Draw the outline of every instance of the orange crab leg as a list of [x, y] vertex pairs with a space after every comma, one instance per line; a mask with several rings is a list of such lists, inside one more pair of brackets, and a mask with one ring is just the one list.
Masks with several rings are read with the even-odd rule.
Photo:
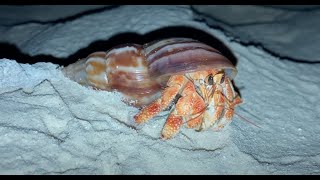
[[202, 115], [205, 110], [206, 107], [205, 102], [201, 96], [196, 92], [194, 85], [192, 82], [188, 82], [188, 83], [182, 93], [182, 96], [180, 100], [179, 98], [179, 105], [177, 102], [176, 108], [178, 111], [179, 115], [183, 116], [186, 124], [187, 124], [187, 128], [196, 128], [200, 125], [202, 121], [203, 115]]
[[[230, 103], [231, 104], [227, 103], [226, 108], [223, 104], [223, 109], [224, 107], [226, 111], [225, 112], [223, 116], [218, 123], [213, 126], [213, 130], [216, 131], [218, 131], [225, 127], [226, 125], [230, 123], [232, 118], [235, 113], [234, 111], [234, 107], [238, 104], [242, 103], [242, 101], [240, 97], [238, 96]], [[226, 98], [223, 96], [222, 96], [222, 97]]]
[[168, 139], [172, 137], [176, 134], [178, 133], [180, 128], [183, 123], [183, 120], [181, 116], [178, 116], [173, 113], [171, 113], [168, 117], [166, 122], [164, 126], [161, 134], [161, 138], [164, 139]]
[[223, 106], [225, 102], [225, 101], [221, 92], [219, 91], [217, 91], [213, 94], [215, 95], [213, 96], [215, 104], [214, 103], [215, 112], [213, 116], [214, 118], [213, 117], [214, 121], [215, 121], [220, 118], [221, 115], [224, 109], [224, 106]]
[[139, 124], [147, 121], [151, 119], [164, 109], [166, 108], [179, 92], [182, 88], [186, 82], [185, 76], [181, 75], [175, 75], [171, 77], [170, 78], [167, 84], [168, 87], [162, 92], [162, 96], [156, 100], [152, 102], [152, 103], [141, 110], [138, 114], [134, 116], [135, 122]]
[[220, 130], [230, 123], [232, 118], [233, 118], [234, 112], [234, 107], [239, 104], [242, 103], [242, 99], [238, 96], [234, 90], [230, 80], [231, 79], [227, 78], [225, 80], [225, 96], [222, 92], [218, 92], [225, 101], [225, 104], [221, 106], [221, 107], [225, 109], [225, 112], [223, 116], [220, 120], [213, 128], [216, 131]]
[[[232, 118], [234, 114], [234, 107], [238, 104], [242, 103], [242, 101], [240, 97], [235, 95], [235, 92], [232, 85], [230, 80], [228, 79], [230, 78], [226, 78], [225, 84], [226, 86], [226, 97], [228, 101], [228, 106], [229, 107], [226, 111], [224, 115], [225, 118], [229, 120], [232, 119]], [[230, 102], [231, 100], [231, 103], [229, 103]]]
[[[194, 84], [190, 81], [187, 82], [189, 83], [186, 83], [185, 87], [181, 94], [182, 97], [180, 98], [176, 104], [174, 111], [169, 115], [162, 131], [162, 136], [161, 134], [162, 139], [167, 139], [171, 138], [176, 134], [180, 131], [179, 130], [183, 123], [183, 121], [186, 121], [186, 118], [193, 114], [196, 114], [200, 112], [205, 108], [205, 104], [201, 97], [198, 94], [195, 89]], [[187, 126], [190, 128], [194, 128], [200, 125], [202, 121], [202, 114], [199, 115], [191, 120], [187, 121]]]

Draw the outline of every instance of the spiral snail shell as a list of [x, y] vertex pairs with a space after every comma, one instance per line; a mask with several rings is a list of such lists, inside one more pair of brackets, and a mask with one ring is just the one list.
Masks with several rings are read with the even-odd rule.
[[96, 52], [91, 54], [86, 58], [78, 60], [78, 61], [63, 68], [63, 72], [66, 76], [82, 85], [89, 86], [97, 89], [110, 91], [114, 90], [118, 91], [124, 95], [124, 101], [131, 105], [139, 107], [147, 104], [159, 96], [161, 87], [158, 83], [150, 79], [145, 58], [142, 52], [142, 46], [135, 44], [128, 44], [126, 45], [121, 45], [113, 48], [107, 52]]
[[152, 42], [144, 45], [132, 44], [128, 44], [117, 46], [106, 52], [96, 52], [91, 54], [86, 58], [80, 60], [63, 68], [63, 73], [72, 80], [86, 86], [90, 86], [98, 89], [110, 91], [115, 90], [123, 94], [125, 98], [125, 102], [135, 106], [142, 106], [147, 105], [160, 96], [161, 90], [171, 75], [210, 69], [224, 69], [227, 76], [232, 80], [235, 76], [237, 71], [230, 61], [217, 50], [207, 45], [195, 40], [188, 38], [171, 38]]

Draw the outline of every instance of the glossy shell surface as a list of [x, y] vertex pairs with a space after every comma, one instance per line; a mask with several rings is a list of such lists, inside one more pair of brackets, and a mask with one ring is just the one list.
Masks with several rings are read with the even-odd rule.
[[172, 38], [153, 42], [145, 45], [143, 49], [147, 60], [148, 64], [149, 71], [151, 78], [160, 78], [164, 76], [168, 76], [178, 74], [183, 74], [187, 72], [193, 72], [202, 70], [219, 69], [224, 69], [227, 75], [231, 80], [235, 77], [237, 73], [236, 69], [229, 59], [224, 56], [217, 50], [207, 45], [195, 40], [187, 38]]
[[159, 96], [161, 87], [158, 83], [153, 80], [151, 80], [148, 72], [147, 63], [143, 54], [142, 53], [142, 48], [140, 45], [132, 44], [128, 44], [115, 47], [106, 53], [104, 52], [96, 52], [91, 54], [86, 58], [78, 61], [68, 66], [63, 69], [64, 74], [71, 79], [83, 85], [90, 86], [97, 89], [110, 91], [115, 90], [121, 92], [125, 97], [125, 102], [135, 106], [142, 106], [147, 104]]

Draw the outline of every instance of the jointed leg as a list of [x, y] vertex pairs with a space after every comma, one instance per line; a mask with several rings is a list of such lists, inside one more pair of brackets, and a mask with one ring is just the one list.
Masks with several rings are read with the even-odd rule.
[[230, 123], [233, 117], [234, 113], [234, 107], [239, 104], [243, 102], [242, 101], [239, 95], [235, 92], [231, 82], [228, 77], [225, 80], [225, 95], [224, 95], [221, 93], [220, 93], [223, 98], [225, 99], [225, 103], [223, 106], [225, 112], [224, 112], [223, 116], [220, 120], [213, 128], [215, 131], [219, 131], [220, 130]]
[[[175, 108], [171, 113], [167, 119], [167, 120], [162, 131], [162, 136], [160, 136], [164, 139], [168, 139], [172, 137], [179, 132], [180, 127], [186, 122], [187, 123], [187, 127], [191, 128], [195, 128], [199, 126], [201, 124], [202, 120], [202, 112], [205, 108], [205, 104], [201, 98], [195, 90], [193, 83], [189, 81], [186, 85], [184, 89], [181, 94], [182, 97], [180, 98], [176, 104]], [[195, 114], [199, 114], [198, 116], [194, 117], [191, 116]]]
[[147, 121], [151, 119], [160, 112], [167, 107], [179, 92], [186, 82], [185, 76], [181, 75], [175, 75], [170, 78], [167, 84], [168, 86], [163, 92], [161, 97], [153, 102], [149, 105], [142, 109], [138, 114], [134, 116], [135, 122], [139, 124]]

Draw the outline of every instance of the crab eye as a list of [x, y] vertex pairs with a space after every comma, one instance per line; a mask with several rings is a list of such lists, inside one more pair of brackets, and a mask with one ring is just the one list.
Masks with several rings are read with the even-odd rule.
[[213, 77], [211, 73], [209, 76], [208, 74], [208, 80], [207, 80], [209, 85], [213, 85], [214, 83]]

